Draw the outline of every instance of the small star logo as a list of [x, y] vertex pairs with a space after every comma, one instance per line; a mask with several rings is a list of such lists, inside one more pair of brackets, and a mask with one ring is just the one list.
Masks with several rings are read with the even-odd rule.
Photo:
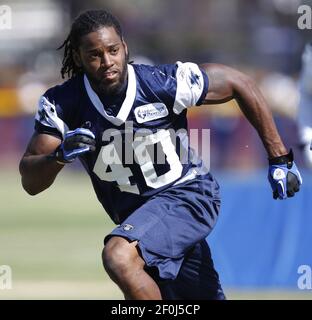
[[46, 111], [44, 110], [46, 109], [42, 109], [38, 111], [40, 119], [41, 122], [45, 120], [46, 121], [48, 122], [48, 116]]
[[200, 77], [191, 70], [191, 73], [189, 78], [190, 80], [191, 85], [193, 86], [194, 85], [198, 85], [196, 86], [200, 87]]

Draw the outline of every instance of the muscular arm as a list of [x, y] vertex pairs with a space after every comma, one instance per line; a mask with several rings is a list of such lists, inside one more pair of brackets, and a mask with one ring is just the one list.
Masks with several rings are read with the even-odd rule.
[[209, 87], [208, 92], [205, 98], [204, 104], [212, 104], [223, 103], [232, 99], [236, 99], [242, 112], [257, 131], [261, 139], [268, 154], [269, 158], [271, 158], [287, 154], [287, 151], [278, 133], [271, 113], [262, 95], [252, 79], [251, 79], [246, 75], [236, 70], [226, 66], [217, 64], [204, 64], [199, 66], [206, 71], [209, 81]]
[[60, 170], [64, 167], [53, 159], [48, 156], [50, 154], [61, 144], [61, 140], [50, 135], [44, 134], [39, 134], [35, 133], [32, 137], [28, 145], [27, 149], [20, 162], [19, 168], [22, 178], [22, 184], [25, 191], [31, 195], [37, 194], [51, 186]]

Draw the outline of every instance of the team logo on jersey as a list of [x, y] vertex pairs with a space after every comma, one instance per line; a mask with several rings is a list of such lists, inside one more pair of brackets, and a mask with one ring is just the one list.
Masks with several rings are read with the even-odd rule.
[[200, 76], [192, 71], [191, 69], [190, 71], [189, 80], [191, 84], [191, 88], [192, 87], [195, 85], [200, 89], [201, 89]]
[[53, 127], [54, 125], [53, 119], [56, 115], [57, 117], [56, 113], [55, 106], [51, 103], [44, 97], [42, 97], [39, 102], [38, 115], [39, 119], [38, 119], [42, 124]]
[[148, 104], [135, 108], [134, 112], [136, 119], [138, 123], [142, 123], [161, 118], [166, 117], [168, 114], [168, 110], [165, 104], [161, 103], [151, 103], [153, 104]]
[[124, 231], [130, 231], [135, 228], [133, 227], [135, 226], [133, 226], [129, 224], [126, 224], [122, 226]]

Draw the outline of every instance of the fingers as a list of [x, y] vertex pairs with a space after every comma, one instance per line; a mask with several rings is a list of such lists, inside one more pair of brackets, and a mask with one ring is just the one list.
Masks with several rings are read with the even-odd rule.
[[[294, 197], [295, 193], [300, 191], [300, 182], [297, 176], [291, 172], [288, 172], [286, 182], [287, 186], [280, 180], [277, 185], [276, 189], [273, 192], [273, 198], [276, 199], [283, 199]], [[285, 191], [286, 188], [286, 193]]]
[[286, 194], [285, 186], [282, 180], [280, 180], [279, 182], [278, 180], [277, 187], [278, 198], [281, 199], [281, 200], [286, 198], [287, 197]]
[[294, 191], [297, 192], [301, 189], [300, 188], [299, 184], [294, 187]]
[[292, 189], [291, 192], [289, 189], [287, 192], [287, 197], [292, 197], [296, 194], [295, 193]]
[[74, 149], [84, 149], [82, 150], [87, 151], [94, 152], [96, 149], [95, 145], [82, 143], [78, 143], [76, 148]]
[[94, 152], [96, 150], [96, 146], [94, 145], [89, 145], [89, 150], [90, 152]]
[[93, 133], [93, 132], [88, 129], [84, 128], [78, 128], [73, 131], [72, 132], [73, 135], [84, 135], [89, 137], [93, 139], [95, 139], [95, 137]]
[[275, 199], [275, 200], [279, 198], [278, 192], [279, 191], [275, 190], [273, 192], [273, 199]]
[[95, 145], [96, 143], [94, 139], [81, 135], [78, 135], [74, 137], [75, 139], [75, 141], [79, 141], [80, 143], [84, 143], [90, 145]]
[[82, 135], [76, 135], [71, 137], [66, 140], [69, 143], [83, 143], [93, 145], [95, 145], [95, 140], [86, 136]]
[[290, 172], [288, 172], [287, 177], [287, 196], [289, 197], [293, 197], [297, 191], [298, 192], [300, 189], [300, 182], [298, 178], [294, 173]]
[[83, 149], [88, 146], [88, 150], [86, 151], [95, 151], [96, 147], [96, 141], [93, 139], [83, 135], [79, 134], [80, 135], [75, 135], [67, 138], [64, 143], [64, 149], [67, 150], [74, 150], [79, 148]]

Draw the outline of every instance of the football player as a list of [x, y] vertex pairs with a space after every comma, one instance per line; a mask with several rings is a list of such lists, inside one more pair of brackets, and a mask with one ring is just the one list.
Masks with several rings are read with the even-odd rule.
[[[118, 226], [104, 239], [103, 264], [110, 277], [121, 289], [126, 299], [225, 299], [206, 239], [216, 223], [220, 206], [219, 185], [210, 172], [196, 158], [188, 145], [186, 112], [188, 107], [197, 105], [222, 103], [235, 98], [246, 117], [258, 132], [267, 152], [269, 161], [269, 178], [275, 198], [284, 199], [292, 196], [299, 190], [301, 178], [294, 162], [292, 152], [287, 151], [278, 133], [269, 110], [264, 99], [252, 80], [240, 72], [224, 65], [212, 64], [197, 65], [191, 62], [152, 66], [131, 64], [128, 59], [129, 53], [120, 25], [116, 18], [104, 10], [97, 10], [84, 12], [74, 21], [69, 34], [63, 45], [65, 52], [61, 74], [69, 76], [69, 80], [48, 90], [40, 99], [35, 122], [35, 132], [20, 163], [23, 187], [31, 195], [38, 194], [49, 187], [63, 167], [79, 158], [91, 179], [95, 192], [104, 209]], [[156, 160], [152, 155], [157, 148]]]

